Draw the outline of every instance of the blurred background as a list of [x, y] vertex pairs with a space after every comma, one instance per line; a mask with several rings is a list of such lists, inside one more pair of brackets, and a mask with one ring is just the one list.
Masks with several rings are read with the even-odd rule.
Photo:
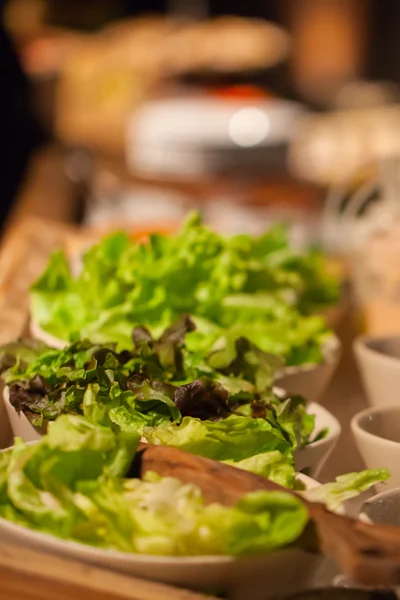
[[387, 327], [384, 307], [400, 294], [400, 251], [397, 240], [399, 155], [400, 151], [400, 36], [400, 3], [396, 0], [189, 0], [152, 1], [104, 0], [10, 0], [2, 2], [1, 51], [3, 81], [0, 104], [2, 157], [0, 224], [25, 213], [78, 223], [95, 236], [117, 227], [127, 228], [133, 234], [175, 230], [187, 212], [197, 207], [209, 224], [223, 233], [261, 232], [274, 220], [290, 221], [295, 245], [322, 245], [351, 270], [355, 280], [357, 294], [372, 327], [382, 332]]

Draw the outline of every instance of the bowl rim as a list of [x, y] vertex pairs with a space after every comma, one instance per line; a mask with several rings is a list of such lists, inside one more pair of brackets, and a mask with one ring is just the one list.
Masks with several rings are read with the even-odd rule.
[[370, 498], [367, 499], [360, 508], [361, 512], [365, 504], [372, 504], [379, 500], [383, 497], [392, 495], [395, 493], [400, 494], [400, 488], [392, 488], [394, 489], [389, 489], [382, 492], [380, 492], [376, 494]]
[[321, 348], [323, 359], [320, 363], [305, 363], [301, 365], [289, 366], [285, 366], [282, 370], [277, 373], [277, 376], [288, 375], [300, 373], [306, 373], [317, 369], [325, 365], [333, 363], [339, 360], [342, 348], [342, 345], [338, 337], [332, 330], [326, 340], [322, 343]]
[[[21, 525], [0, 517], [0, 528], [12, 534], [19, 534], [26, 540], [42, 542], [46, 547], [60, 544], [77, 554], [77, 559], [88, 552], [94, 557], [99, 557], [114, 559], [126, 564], [131, 562], [144, 563], [152, 563], [175, 566], [182, 564], [196, 566], [215, 564], [223, 565], [240, 562], [246, 562], [265, 559], [270, 556], [279, 553], [297, 549], [291, 544], [270, 552], [245, 556], [223, 555], [204, 555], [182, 556], [160, 555], [143, 554], [132, 552], [126, 552], [105, 548], [101, 548], [73, 540], [66, 539]], [[319, 482], [301, 473], [296, 473], [296, 477], [306, 485], [306, 490], [321, 486]], [[26, 442], [26, 445], [36, 445], [39, 441]], [[14, 447], [12, 446], [0, 450], [0, 452], [6, 452]], [[296, 550], [301, 551], [301, 547]]]
[[265, 560], [272, 556], [293, 551], [304, 552], [303, 548], [298, 548], [292, 544], [268, 552], [243, 556], [225, 555], [204, 555], [182, 556], [142, 554], [133, 552], [126, 552], [93, 546], [85, 543], [62, 538], [52, 534], [29, 528], [0, 517], [0, 531], [11, 534], [18, 535], [23, 538], [22, 542], [41, 543], [41, 548], [56, 552], [54, 544], [63, 546], [76, 555], [75, 559], [82, 560], [82, 556], [90, 554], [90, 558], [106, 558], [126, 564], [132, 563], [160, 565], [173, 567], [186, 566], [203, 567], [207, 565], [219, 565], [240, 564]]
[[73, 540], [61, 538], [55, 535], [38, 530], [32, 529], [0, 517], [0, 529], [4, 529], [8, 532], [21, 535], [27, 540], [43, 542], [47, 547], [60, 544], [76, 553], [78, 558], [88, 550], [92, 556], [99, 556], [121, 561], [125, 563], [133, 560], [139, 562], [167, 563], [173, 565], [183, 562], [192, 565], [198, 563], [204, 564], [217, 563], [226, 564], [234, 561], [237, 557], [226, 555], [182, 556], [178, 556], [141, 554], [132, 552], [126, 552], [105, 548], [101, 548]]
[[389, 489], [378, 493], [364, 501], [360, 508], [359, 507], [358, 519], [365, 523], [374, 524], [375, 521], [369, 518], [365, 511], [365, 506], [369, 504], [373, 504], [378, 501], [384, 497], [392, 495], [396, 493], [400, 494], [400, 488]]
[[364, 409], [353, 416], [350, 422], [350, 426], [353, 434], [356, 438], [360, 436], [373, 439], [378, 440], [394, 448], [400, 448], [400, 441], [398, 442], [394, 441], [368, 431], [361, 426], [360, 421], [364, 418], [373, 415], [396, 411], [400, 411], [400, 405], [376, 407], [371, 407]]
[[353, 342], [353, 349], [357, 357], [362, 359], [362, 355], [367, 355], [378, 363], [400, 368], [400, 357], [396, 357], [389, 354], [386, 354], [368, 345], [372, 342], [379, 342], [397, 340], [400, 342], [400, 334], [394, 335], [373, 336], [366, 334], [357, 337]]
[[317, 417], [318, 415], [312, 411], [316, 411], [321, 417], [329, 419], [332, 423], [329, 427], [327, 435], [323, 438], [319, 440], [312, 442], [305, 446], [299, 448], [299, 450], [303, 450], [309, 448], [317, 448], [324, 445], [329, 442], [337, 438], [341, 435], [342, 429], [340, 422], [331, 412], [320, 404], [316, 402], [312, 402], [307, 405], [306, 409], [308, 414], [311, 414]]
[[69, 342], [60, 338], [55, 337], [50, 333], [45, 330], [37, 321], [31, 317], [29, 320], [29, 330], [33, 338], [40, 340], [46, 344], [58, 350], [64, 349], [69, 343]]

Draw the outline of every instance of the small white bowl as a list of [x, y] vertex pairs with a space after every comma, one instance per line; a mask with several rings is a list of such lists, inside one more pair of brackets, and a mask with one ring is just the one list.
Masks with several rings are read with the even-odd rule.
[[396, 407], [373, 408], [367, 409], [360, 412], [354, 416], [351, 422], [351, 427], [357, 446], [366, 466], [370, 469], [387, 468], [390, 472], [391, 476], [387, 482], [376, 486], [378, 491], [383, 491], [395, 488], [400, 486], [400, 406]]
[[[58, 555], [68, 557], [116, 571], [152, 580], [180, 586], [199, 591], [215, 593], [224, 592], [230, 600], [265, 600], [300, 590], [327, 584], [325, 578], [330, 562], [323, 556], [306, 552], [300, 549], [289, 547], [262, 556], [241, 558], [227, 556], [167, 557], [122, 553], [118, 551], [100, 549], [75, 542], [67, 541], [20, 526], [0, 518], [0, 533], [1, 539]], [[308, 488], [317, 486], [317, 483], [301, 475], [299, 477]]]
[[69, 342], [60, 339], [45, 331], [35, 320], [31, 319], [29, 325], [29, 330], [32, 337], [37, 339], [43, 342], [49, 346], [56, 349], [61, 350], [68, 346]]
[[395, 488], [376, 495], [364, 502], [360, 509], [359, 517], [363, 522], [394, 526], [400, 526], [400, 488]]
[[33, 426], [29, 420], [22, 411], [19, 414], [16, 409], [11, 404], [9, 398], [9, 386], [5, 386], [3, 392], [3, 404], [10, 423], [13, 436], [21, 438], [25, 443], [35, 442], [40, 440], [43, 435], [38, 427]]
[[[323, 346], [323, 350], [324, 361], [318, 364], [309, 364], [298, 366], [293, 366], [285, 367], [276, 377], [275, 381], [276, 385], [284, 389], [290, 394], [301, 395], [310, 402], [315, 402], [322, 396], [329, 384], [334, 374], [340, 359], [341, 351], [341, 345], [339, 339], [333, 334]], [[30, 331], [32, 336], [57, 349], [62, 349], [68, 345], [68, 342], [56, 338], [44, 330], [33, 320], [30, 321]]]
[[[0, 450], [8, 447], [12, 443], [12, 439], [13, 435], [11, 425], [9, 420], [7, 408], [5, 402], [0, 402]], [[2, 394], [5, 392], [2, 390]]]
[[[313, 403], [308, 406], [308, 413], [315, 415], [315, 432], [317, 433], [326, 428], [328, 429], [328, 433], [326, 437], [318, 441], [314, 442], [303, 448], [301, 448], [295, 452], [296, 470], [303, 471], [312, 477], [317, 477], [328, 458], [336, 445], [341, 432], [341, 428], [340, 424], [336, 418], [324, 408], [316, 403]], [[27, 417], [22, 412], [18, 413], [14, 407], [10, 404], [9, 397], [9, 389], [6, 385], [3, 395], [4, 403], [12, 429], [13, 435], [22, 439], [26, 442], [33, 442], [39, 440], [42, 435], [39, 429], [31, 424]]]
[[372, 406], [380, 407], [384, 406], [395, 405], [400, 406], [400, 336], [386, 337], [359, 336], [354, 343], [354, 350], [364, 385], [366, 389], [369, 402]]
[[318, 364], [310, 364], [299, 366], [293, 366], [285, 367], [282, 371], [275, 379], [276, 385], [286, 390], [288, 394], [294, 394], [303, 396], [310, 402], [316, 402], [326, 390], [334, 374], [339, 362], [341, 353], [341, 347], [340, 340], [333, 334], [323, 347], [323, 351], [324, 361]]
[[307, 406], [307, 411], [315, 416], [315, 433], [319, 433], [322, 429], [329, 429], [325, 438], [321, 439], [295, 451], [295, 456], [296, 470], [300, 472], [305, 472], [313, 478], [317, 478], [335, 447], [341, 434], [341, 426], [339, 422], [330, 412], [320, 405], [316, 403], [312, 403]]

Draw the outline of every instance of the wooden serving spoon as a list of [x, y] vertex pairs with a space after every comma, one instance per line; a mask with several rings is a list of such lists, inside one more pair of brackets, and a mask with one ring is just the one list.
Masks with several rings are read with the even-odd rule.
[[367, 524], [351, 518], [335, 514], [327, 510], [323, 504], [309, 502], [295, 491], [284, 488], [264, 478], [225, 464], [193, 455], [171, 447], [140, 444], [134, 467], [138, 475], [142, 475], [148, 471], [152, 471], [164, 476], [175, 477], [186, 483], [194, 483], [201, 489], [207, 503], [217, 502], [227, 506], [232, 506], [246, 493], [258, 490], [274, 490], [284, 491], [300, 498], [309, 511], [310, 523], [297, 545], [310, 552], [320, 552], [334, 559], [345, 575], [362, 584], [374, 586], [391, 586], [400, 585], [400, 527]]

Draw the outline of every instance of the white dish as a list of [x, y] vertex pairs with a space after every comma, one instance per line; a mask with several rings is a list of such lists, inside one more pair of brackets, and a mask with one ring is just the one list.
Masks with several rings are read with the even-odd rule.
[[393, 489], [400, 486], [400, 406], [395, 407], [374, 408], [367, 409], [356, 414], [351, 421], [351, 428], [359, 451], [368, 469], [387, 468], [390, 472], [391, 476], [387, 482], [376, 486], [377, 490], [382, 492], [389, 489]]
[[49, 346], [56, 349], [60, 350], [68, 346], [68, 342], [60, 339], [52, 335], [44, 330], [35, 320], [31, 319], [30, 321], [29, 328], [31, 336], [43, 342]]
[[[57, 555], [77, 559], [87, 563], [152, 580], [176, 585], [206, 592], [224, 592], [230, 600], [264, 600], [303, 589], [326, 584], [324, 574], [328, 572], [331, 563], [321, 555], [312, 554], [296, 548], [287, 548], [258, 557], [238, 558], [227, 556], [181, 557], [165, 557], [130, 554], [109, 550], [104, 550], [74, 542], [62, 540], [52, 536], [34, 531], [0, 518], [0, 535], [3, 540], [7, 540]], [[315, 487], [318, 483], [304, 476], [298, 476], [308, 488]]]
[[[315, 430], [318, 434], [322, 429], [328, 428], [328, 433], [325, 438], [312, 443], [305, 447], [295, 451], [296, 470], [305, 472], [312, 477], [317, 477], [329, 456], [335, 447], [341, 432], [341, 428], [340, 424], [336, 418], [324, 408], [316, 403], [311, 403], [308, 408], [309, 413], [315, 415]], [[13, 435], [22, 439], [26, 442], [32, 442], [37, 441], [41, 438], [41, 434], [38, 428], [34, 427], [23, 413], [18, 413], [9, 401], [9, 390], [6, 385], [3, 395], [4, 403], [12, 429]]]
[[361, 521], [368, 523], [373, 523], [400, 527], [400, 489], [396, 488], [378, 494], [364, 502], [360, 510], [359, 517]]
[[[275, 381], [276, 385], [284, 389], [290, 394], [301, 395], [310, 402], [316, 402], [326, 390], [333, 376], [339, 362], [341, 351], [341, 346], [340, 342], [336, 336], [334, 335], [324, 344], [323, 351], [324, 361], [318, 365], [312, 364], [285, 368], [277, 376]], [[30, 331], [32, 336], [57, 349], [61, 349], [67, 346], [68, 342], [56, 338], [42, 329], [33, 319], [30, 323]]]
[[335, 447], [341, 434], [341, 426], [339, 422], [330, 412], [320, 405], [316, 403], [312, 403], [307, 406], [307, 411], [315, 416], [315, 432], [317, 433], [326, 428], [328, 432], [325, 438], [312, 443], [305, 447], [298, 449], [295, 453], [296, 470], [300, 472], [304, 471], [313, 478], [317, 478]]
[[[400, 527], [400, 489], [396, 488], [376, 495], [369, 499], [362, 505], [359, 515], [359, 519], [364, 522], [370, 524], [375, 524], [386, 525], [394, 527]], [[400, 597], [400, 586], [395, 589], [397, 596], [395, 597]]]
[[341, 346], [340, 342], [334, 334], [325, 344], [323, 348], [324, 361], [319, 364], [313, 364], [291, 367], [287, 367], [276, 377], [275, 381], [276, 385], [283, 388], [290, 394], [301, 395], [310, 402], [316, 402], [326, 390], [334, 374], [340, 359], [341, 351]]
[[13, 436], [21, 438], [25, 442], [27, 443], [39, 441], [42, 436], [39, 429], [31, 424], [29, 420], [22, 411], [19, 414], [16, 409], [12, 406], [9, 400], [9, 387], [5, 386], [3, 393], [3, 404], [10, 423]]
[[380, 337], [362, 336], [356, 339], [354, 343], [354, 351], [360, 370], [363, 382], [367, 392], [369, 402], [373, 407], [392, 406], [400, 406], [400, 335], [389, 337]]
[[238, 162], [238, 155], [251, 148], [251, 163], [253, 174], [256, 167], [263, 168], [266, 149], [287, 143], [299, 121], [304, 115], [305, 111], [302, 105], [291, 101], [254, 99], [232, 99], [228, 102], [208, 96], [194, 97], [182, 97], [157, 100], [143, 104], [128, 121], [126, 144], [127, 168], [135, 173], [154, 173], [159, 176], [184, 178], [189, 180], [207, 173], [218, 173], [219, 160], [214, 158], [223, 152], [224, 167], [229, 166], [233, 170], [238, 163], [244, 171], [248, 162], [245, 160]]
[[8, 413], [5, 402], [0, 402], [0, 450], [8, 447], [12, 443], [12, 439], [13, 435], [11, 425], [9, 420]]

